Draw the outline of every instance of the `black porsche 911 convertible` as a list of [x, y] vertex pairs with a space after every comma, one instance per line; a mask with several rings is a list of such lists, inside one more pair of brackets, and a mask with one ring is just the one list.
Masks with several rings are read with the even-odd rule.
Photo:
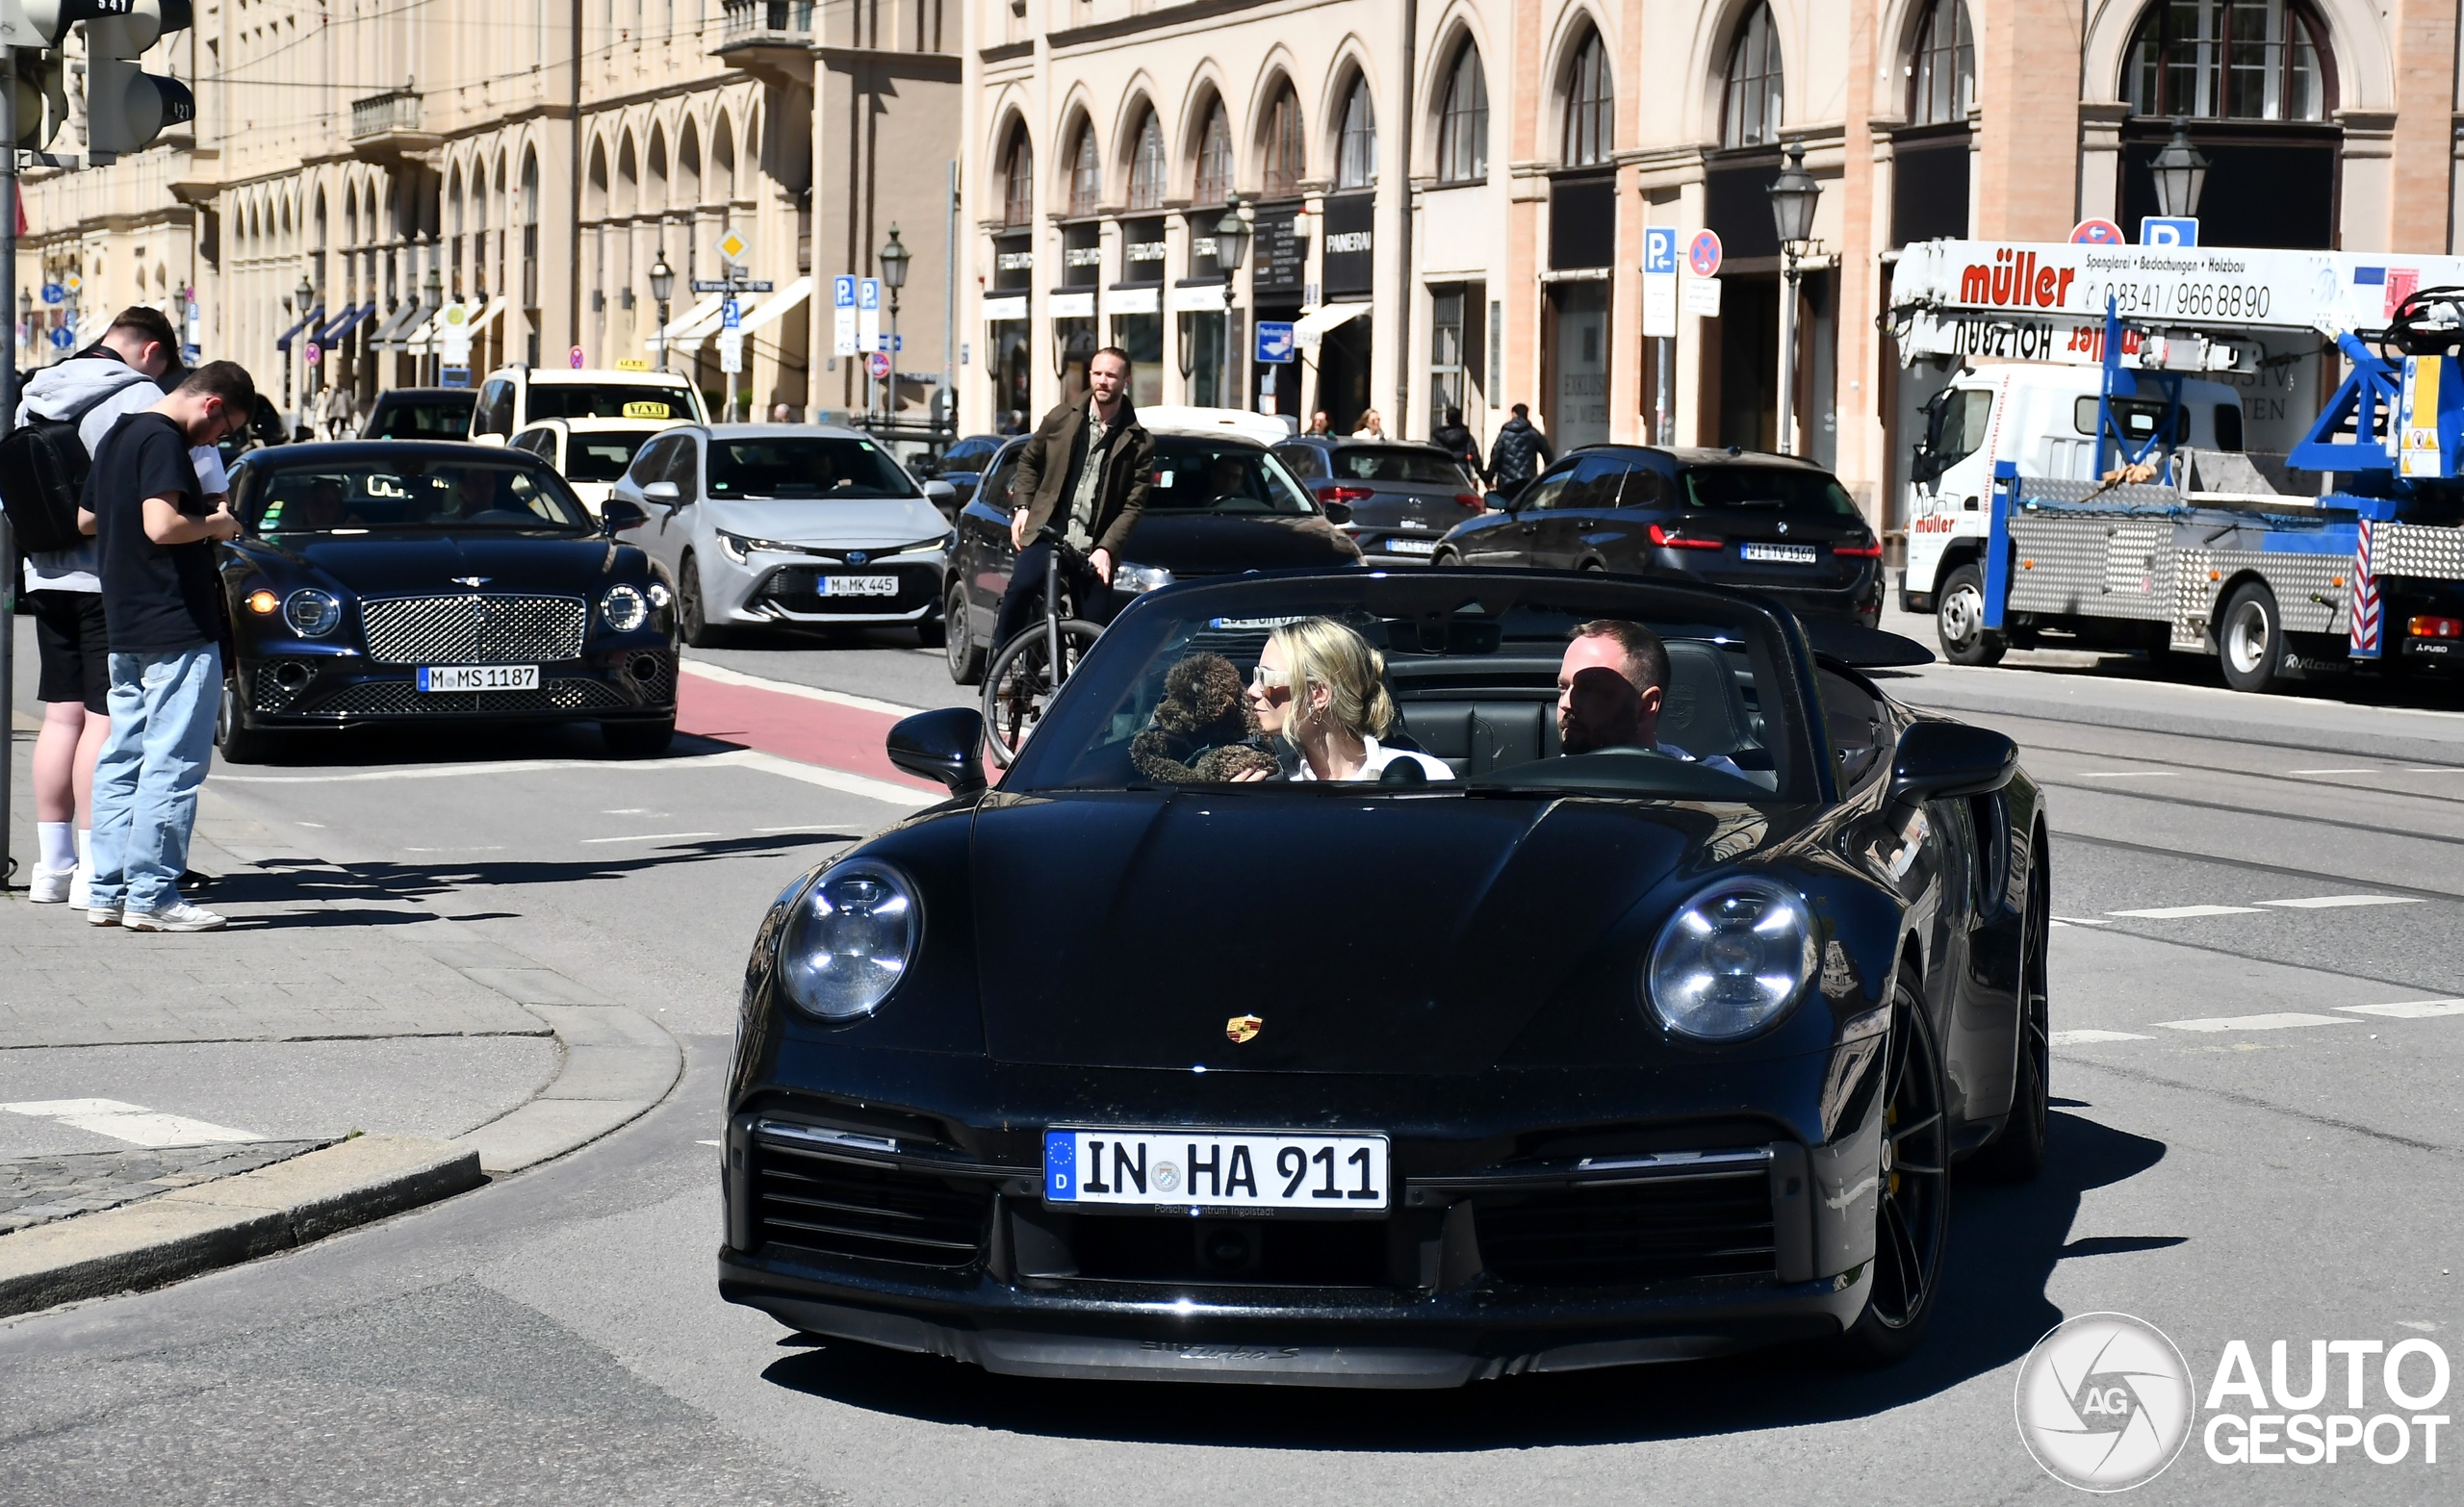
[[[1711, 588], [1528, 572], [1315, 573], [1171, 587], [1141, 598], [1099, 641], [996, 789], [984, 789], [972, 710], [921, 713], [890, 733], [891, 757], [954, 793], [795, 881], [768, 910], [751, 957], [728, 1096], [721, 1292], [807, 1333], [959, 1358], [1005, 1374], [1407, 1387], [1687, 1358], [1800, 1341], [1884, 1365], [1913, 1348], [1943, 1284], [1952, 1163], [1975, 1156], [2001, 1177], [2033, 1176], [2046, 1145], [2048, 848], [2043, 802], [2005, 735], [1909, 711], [1857, 668], [1925, 651], [1854, 625], [1806, 626], [1766, 600]], [[1190, 715], [1193, 684], [1291, 685], [1288, 626], [1327, 619], [1379, 652], [1395, 713], [1381, 743], [1421, 753], [1361, 781], [1277, 775], [1254, 719]], [[1665, 663], [1622, 672], [1645, 716], [1605, 744], [1580, 711], [1561, 737], [1559, 677], [1578, 627], [1604, 620], [1648, 628]]]
[[677, 662], [670, 589], [645, 552], [616, 537], [646, 519], [629, 503], [595, 520], [548, 463], [526, 451], [441, 442], [396, 441], [293, 445], [250, 453], [232, 473], [232, 503], [246, 531], [218, 553], [234, 643], [216, 736], [227, 759], [259, 761], [287, 731], [375, 725], [597, 721], [611, 753], [634, 757], [663, 752], [675, 730]]

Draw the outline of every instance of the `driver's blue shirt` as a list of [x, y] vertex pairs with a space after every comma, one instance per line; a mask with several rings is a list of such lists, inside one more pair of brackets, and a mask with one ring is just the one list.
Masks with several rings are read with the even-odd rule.
[[1699, 759], [1682, 749], [1671, 744], [1661, 742], [1655, 745], [1656, 751], [1664, 755], [1687, 762], [1699, 763], [1705, 767], [1747, 779], [1744, 771], [1725, 754], [1714, 754]]

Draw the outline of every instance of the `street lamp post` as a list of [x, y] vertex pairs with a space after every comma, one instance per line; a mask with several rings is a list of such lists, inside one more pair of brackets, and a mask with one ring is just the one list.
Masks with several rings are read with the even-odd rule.
[[302, 326], [296, 351], [302, 370], [299, 383], [299, 397], [302, 410], [306, 410], [314, 395], [317, 372], [307, 354], [315, 340], [316, 289], [303, 272], [295, 290], [295, 304], [305, 321]]
[[888, 373], [885, 401], [885, 418], [894, 422], [898, 399], [897, 389], [898, 321], [900, 294], [908, 275], [912, 254], [902, 244], [898, 226], [894, 222], [888, 229], [888, 242], [878, 254], [881, 279], [889, 294], [891, 329]]
[[[440, 271], [432, 255], [421, 285], [422, 305], [427, 317], [423, 325], [432, 325], [443, 300], [443, 286]], [[429, 382], [441, 381], [441, 371], [432, 357], [423, 356], [423, 364], [428, 364]], [[436, 337], [433, 328], [428, 328], [428, 349], [433, 353], [436, 348]]]
[[1246, 402], [1240, 384], [1240, 362], [1233, 336], [1233, 291], [1244, 261], [1250, 228], [1241, 216], [1242, 202], [1237, 192], [1229, 197], [1223, 214], [1214, 226], [1216, 266], [1224, 278], [1224, 331], [1223, 374], [1227, 407], [1246, 407]]
[[668, 370], [667, 337], [670, 304], [675, 283], [675, 272], [665, 260], [662, 246], [656, 253], [648, 274], [655, 306], [658, 369], [663, 371]]
[[2210, 162], [2190, 140], [2185, 118], [2175, 117], [2171, 139], [2149, 164], [2160, 215], [2167, 217], [2195, 217]]
[[1801, 256], [1810, 237], [1820, 189], [1805, 168], [1803, 143], [1790, 143], [1786, 153], [1786, 165], [1768, 189], [1777, 235], [1784, 252], [1784, 286], [1781, 294], [1777, 449], [1783, 454], [1796, 454], [1794, 386], [1796, 363], [1796, 318]]

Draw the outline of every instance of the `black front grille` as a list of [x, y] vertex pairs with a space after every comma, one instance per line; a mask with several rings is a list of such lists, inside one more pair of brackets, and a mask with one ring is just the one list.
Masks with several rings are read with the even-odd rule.
[[578, 658], [589, 613], [579, 598], [542, 596], [473, 595], [364, 600], [359, 609], [370, 656], [379, 663], [443, 665], [546, 663]]
[[753, 1145], [752, 1189], [757, 1240], [839, 1255], [942, 1268], [962, 1267], [982, 1258], [989, 1229], [995, 1185], [989, 1181], [941, 1177], [843, 1161], [786, 1148], [756, 1138]]
[[461, 713], [515, 714], [623, 709], [632, 704], [619, 690], [601, 680], [576, 678], [546, 679], [538, 689], [475, 692], [422, 692], [409, 680], [362, 681], [346, 687], [304, 710], [313, 715], [394, 715], [412, 716]]
[[1772, 1276], [1776, 1270], [1776, 1245], [1768, 1172], [1759, 1166], [1726, 1176], [1517, 1194], [1480, 1194], [1474, 1199], [1476, 1235], [1485, 1267], [1506, 1281], [1543, 1287], [1616, 1286], [1709, 1277]]
[[1081, 1279], [1277, 1286], [1380, 1286], [1388, 1281], [1388, 1226], [1384, 1220], [1195, 1220], [1180, 1217], [1093, 1215], [1071, 1218], [1069, 1239]]
[[[937, 569], [931, 565], [884, 565], [876, 566], [785, 567], [772, 573], [762, 583], [756, 599], [798, 614], [871, 615], [911, 614], [938, 599], [939, 582]], [[894, 574], [900, 584], [895, 596], [823, 596], [820, 581], [824, 575], [875, 576]]]

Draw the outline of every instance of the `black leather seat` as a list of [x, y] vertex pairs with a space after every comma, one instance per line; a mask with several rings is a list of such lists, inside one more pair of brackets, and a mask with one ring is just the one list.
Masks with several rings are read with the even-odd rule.
[[1715, 646], [1700, 641], [1677, 640], [1664, 644], [1670, 660], [1670, 683], [1664, 691], [1657, 741], [1681, 749], [1697, 758], [1732, 754], [1756, 742], [1752, 720], [1727, 654]]

